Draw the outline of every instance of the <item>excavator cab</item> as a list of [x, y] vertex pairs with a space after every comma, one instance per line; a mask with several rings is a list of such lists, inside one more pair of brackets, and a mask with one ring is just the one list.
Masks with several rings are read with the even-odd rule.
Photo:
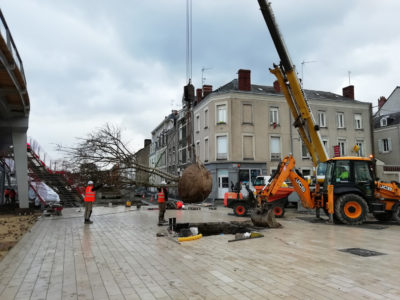
[[356, 157], [336, 157], [327, 161], [325, 177], [323, 188], [324, 198], [328, 200], [328, 186], [332, 184], [335, 202], [334, 213], [335, 219], [342, 223], [351, 224], [361, 223], [365, 220], [368, 210], [371, 212], [384, 210], [383, 204], [375, 201], [374, 191], [375, 187], [375, 177], [372, 160], [368, 158]]

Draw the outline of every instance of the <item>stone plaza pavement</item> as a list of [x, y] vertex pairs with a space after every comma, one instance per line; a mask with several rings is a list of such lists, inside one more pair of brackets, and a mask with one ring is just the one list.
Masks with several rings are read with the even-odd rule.
[[[155, 237], [160, 228], [156, 224], [158, 211], [154, 210], [119, 207], [94, 207], [94, 224], [83, 225], [83, 211], [79, 212], [77, 208], [65, 209], [62, 217], [42, 217], [0, 263], [0, 299], [215, 299], [400, 299], [400, 225], [369, 224], [365, 226], [354, 227], [314, 223], [306, 221], [315, 217], [290, 212], [280, 221], [284, 228], [263, 230], [264, 237], [234, 242], [228, 242], [234, 235], [215, 235], [180, 244], [166, 237]], [[167, 209], [167, 217], [177, 217], [177, 222], [197, 222], [245, 220], [228, 214], [232, 210], [221, 207], [216, 210], [206, 209], [177, 211]], [[383, 253], [386, 255], [364, 257], [340, 251], [345, 248], [361, 248]]]

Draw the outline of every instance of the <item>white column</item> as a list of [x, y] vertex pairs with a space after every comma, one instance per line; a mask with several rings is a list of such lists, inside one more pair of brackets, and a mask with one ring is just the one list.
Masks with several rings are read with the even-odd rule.
[[12, 132], [13, 145], [15, 165], [17, 184], [18, 187], [17, 190], [19, 202], [19, 208], [29, 208], [28, 190], [27, 157], [27, 136], [25, 131], [22, 131], [13, 129]]

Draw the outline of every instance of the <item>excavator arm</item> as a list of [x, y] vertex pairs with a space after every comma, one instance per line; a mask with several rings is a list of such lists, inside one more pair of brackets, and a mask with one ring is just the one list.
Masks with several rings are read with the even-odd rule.
[[[257, 196], [258, 202], [261, 207], [271, 201], [269, 200], [271, 196], [275, 195], [281, 187], [284, 182], [288, 179], [299, 196], [304, 207], [312, 209], [315, 208], [315, 202], [312, 198], [312, 194], [307, 180], [302, 177], [302, 176], [295, 167], [295, 160], [292, 155], [287, 156], [281, 161], [275, 174], [260, 192]], [[261, 203], [265, 200], [267, 203]]]

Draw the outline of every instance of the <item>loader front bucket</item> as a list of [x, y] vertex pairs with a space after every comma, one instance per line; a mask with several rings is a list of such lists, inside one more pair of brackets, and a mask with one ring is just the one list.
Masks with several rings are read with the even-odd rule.
[[259, 227], [278, 228], [282, 226], [281, 224], [276, 221], [274, 212], [271, 208], [265, 209], [267, 208], [258, 208], [252, 213], [251, 218], [251, 220], [254, 225], [255, 226]]

